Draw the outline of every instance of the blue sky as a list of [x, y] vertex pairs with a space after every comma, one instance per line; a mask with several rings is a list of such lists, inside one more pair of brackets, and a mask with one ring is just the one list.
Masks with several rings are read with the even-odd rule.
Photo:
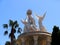
[[[47, 12], [45, 18], [43, 22], [43, 24], [47, 30], [47, 31], [51, 33], [52, 31], [53, 26], [56, 25], [60, 27], [60, 0], [0, 0], [0, 45], [4, 45], [7, 40], [9, 40], [8, 36], [4, 36], [4, 34], [3, 34], [5, 30], [2, 25], [6, 23], [8, 23], [9, 19], [16, 20], [17, 20], [20, 25], [21, 28], [23, 28], [23, 25], [20, 20], [23, 19], [27, 18], [26, 17], [26, 11], [29, 9], [31, 9], [33, 14], [32, 15], [33, 17], [35, 12], [40, 15], [43, 15], [46, 10]], [[37, 20], [35, 17], [33, 18]], [[10, 30], [9, 29], [9, 31], [10, 31]]]

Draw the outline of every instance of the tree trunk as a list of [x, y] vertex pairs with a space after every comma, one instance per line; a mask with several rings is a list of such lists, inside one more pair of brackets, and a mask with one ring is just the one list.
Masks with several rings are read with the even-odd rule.
[[11, 45], [14, 45], [13, 41], [14, 39], [14, 28], [12, 26], [11, 33]]

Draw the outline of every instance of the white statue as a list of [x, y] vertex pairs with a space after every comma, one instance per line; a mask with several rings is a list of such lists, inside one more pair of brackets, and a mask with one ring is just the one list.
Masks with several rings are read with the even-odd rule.
[[36, 26], [35, 21], [32, 16], [31, 17], [32, 12], [33, 11], [29, 10], [27, 12], [27, 19], [25, 20], [21, 20], [24, 25], [25, 25], [24, 28], [25, 32], [30, 31], [35, 31], [36, 30]]
[[29, 30], [28, 25], [27, 27], [28, 23], [26, 20], [21, 20], [21, 21], [24, 25], [24, 32], [28, 32]]
[[39, 26], [40, 31], [46, 32], [46, 30], [42, 23], [43, 20], [46, 14], [46, 11], [43, 16], [38, 16], [36, 13], [35, 16], [37, 17]]

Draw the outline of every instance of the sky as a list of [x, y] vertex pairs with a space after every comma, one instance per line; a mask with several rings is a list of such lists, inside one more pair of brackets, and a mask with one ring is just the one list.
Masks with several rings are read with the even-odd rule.
[[[9, 38], [8, 36], [4, 36], [4, 33], [5, 29], [3, 28], [3, 24], [10, 22], [9, 21], [9, 19], [11, 19], [15, 21], [16, 20], [17, 20], [21, 28], [23, 29], [24, 25], [21, 23], [21, 19], [25, 19], [26, 17], [26, 13], [28, 9], [31, 9], [32, 11], [32, 16], [33, 16], [35, 20], [37, 25], [38, 25], [37, 19], [34, 17], [34, 13], [36, 13], [41, 16], [45, 13], [43, 12], [46, 12], [46, 15], [43, 21], [43, 24], [48, 32], [52, 33], [52, 29], [54, 25], [59, 26], [60, 28], [60, 0], [0, 0], [0, 45], [4, 45], [7, 40], [8, 42]], [[10, 31], [9, 29], [8, 31]], [[16, 33], [16, 35], [17, 35], [17, 34]]]

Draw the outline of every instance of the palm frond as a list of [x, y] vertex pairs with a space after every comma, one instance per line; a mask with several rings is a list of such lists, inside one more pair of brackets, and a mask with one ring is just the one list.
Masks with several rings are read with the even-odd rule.
[[15, 28], [19, 27], [19, 25], [17, 21], [14, 22], [14, 26]]
[[3, 24], [3, 28], [8, 28], [8, 24]]
[[19, 27], [18, 30], [19, 28], [21, 32], [22, 30], [23, 29]]
[[7, 35], [8, 33], [8, 31], [6, 31], [5, 30], [4, 35]]
[[11, 37], [11, 32], [9, 35], [10, 39]]
[[9, 20], [9, 26], [13, 26], [13, 21], [11, 20]]
[[18, 28], [18, 33], [21, 33], [22, 29], [20, 28]]
[[15, 24], [15, 28], [19, 27], [19, 24]]
[[14, 33], [16, 33], [16, 29], [14, 29]]
[[14, 25], [17, 24], [17, 21], [14, 21]]

